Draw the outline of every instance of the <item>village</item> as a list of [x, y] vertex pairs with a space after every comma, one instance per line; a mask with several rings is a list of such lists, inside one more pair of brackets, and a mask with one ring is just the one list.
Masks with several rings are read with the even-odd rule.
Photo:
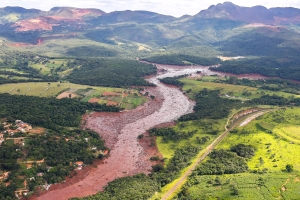
[[[46, 181], [43, 177], [44, 177], [46, 173], [50, 173], [58, 169], [55, 167], [47, 166], [44, 158], [39, 160], [33, 159], [27, 156], [28, 152], [25, 149], [27, 142], [31, 140], [38, 135], [43, 135], [47, 132], [45, 128], [39, 127], [34, 127], [30, 124], [21, 120], [14, 120], [0, 119], [0, 150], [2, 150], [9, 147], [19, 155], [15, 162], [15, 166], [19, 166], [19, 169], [24, 172], [16, 173], [15, 168], [9, 165], [11, 161], [10, 159], [2, 158], [2, 154], [1, 152], [0, 175], [0, 183], [7, 188], [17, 185], [14, 190], [15, 196], [19, 199], [32, 193], [32, 187], [29, 186], [31, 182], [39, 182], [39, 189], [43, 190], [47, 190], [50, 188], [51, 184]], [[72, 169], [78, 170], [82, 170], [85, 165], [83, 161], [79, 160], [75, 162], [70, 162], [70, 165], [72, 165]], [[13, 180], [17, 180], [17, 184], [11, 180], [12, 173], [17, 174], [16, 178]], [[35, 168], [41, 168], [44, 167], [46, 171], [44, 172], [38, 172]], [[108, 154], [108, 150], [104, 151], [98, 151], [104, 155]], [[85, 141], [88, 142], [90, 138], [84, 138]], [[92, 149], [94, 151], [98, 149], [94, 146]], [[56, 136], [55, 139], [61, 139]], [[69, 138], [64, 140], [68, 142]]]

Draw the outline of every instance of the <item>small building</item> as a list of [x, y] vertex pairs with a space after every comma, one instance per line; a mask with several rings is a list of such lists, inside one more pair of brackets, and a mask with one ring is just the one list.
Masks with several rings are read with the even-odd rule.
[[82, 166], [83, 164], [83, 162], [81, 161], [77, 161], [75, 164], [78, 166]]

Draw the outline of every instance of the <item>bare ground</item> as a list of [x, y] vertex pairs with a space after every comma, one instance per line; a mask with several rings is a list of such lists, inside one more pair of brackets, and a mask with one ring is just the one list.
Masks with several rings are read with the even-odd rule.
[[111, 149], [110, 156], [105, 160], [103, 164], [98, 164], [94, 170], [89, 170], [84, 176], [80, 176], [80, 180], [70, 181], [50, 188], [50, 190], [43, 193], [39, 196], [32, 199], [45, 199], [49, 200], [54, 199], [67, 199], [73, 197], [82, 197], [94, 194], [102, 190], [107, 183], [117, 178], [132, 175], [139, 173], [149, 173], [151, 169], [152, 164], [149, 160], [150, 157], [158, 153], [157, 149], [151, 149], [147, 142], [141, 143], [137, 140], [137, 136], [144, 133], [149, 129], [163, 123], [172, 122], [182, 115], [191, 112], [194, 104], [176, 88], [171, 88], [159, 83], [158, 78], [162, 78], [168, 76], [174, 76], [189, 73], [195, 73], [197, 69], [193, 68], [194, 69], [174, 70], [171, 69], [167, 74], [162, 74], [155, 77], [149, 78], [150, 82], [154, 83], [158, 86], [146, 89], [150, 95], [154, 95], [155, 99], [133, 110], [116, 113], [94, 113], [85, 117], [85, 127], [96, 131], [106, 140], [106, 146]]

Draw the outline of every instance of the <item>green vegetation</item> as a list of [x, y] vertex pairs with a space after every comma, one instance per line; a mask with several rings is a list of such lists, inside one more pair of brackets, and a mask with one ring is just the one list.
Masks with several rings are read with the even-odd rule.
[[216, 176], [215, 175], [211, 176], [204, 175], [200, 176], [194, 176], [190, 177], [188, 181], [185, 185], [182, 190], [175, 199], [209, 199], [213, 200], [222, 199], [231, 199], [235, 200], [242, 199], [256, 200], [275, 199], [279, 198], [292, 199], [297, 199], [299, 195], [297, 189], [299, 186], [299, 175], [291, 175], [282, 173], [262, 174], [255, 174], [243, 173], [245, 174], [240, 174]]
[[141, 63], [137, 61], [129, 60], [111, 59], [113, 60], [105, 59], [101, 60], [79, 60], [81, 67], [79, 68], [75, 68], [68, 77], [68, 80], [75, 83], [96, 86], [120, 87], [135, 86], [143, 86], [152, 85], [140, 77], [152, 74], [156, 72], [156, 68], [152, 65]]
[[25, 82], [27, 83], [7, 84], [1, 85], [0, 89], [0, 93], [8, 93], [12, 95], [25, 95], [29, 96], [50, 97], [65, 98], [69, 98], [69, 94], [71, 94], [71, 97], [79, 100], [83, 102], [87, 102], [93, 98], [99, 101], [92, 101], [95, 103], [104, 104], [108, 104], [109, 102], [113, 102], [121, 108], [126, 109], [132, 109], [146, 102], [147, 98], [141, 95], [137, 90], [133, 89], [112, 88], [108, 87], [103, 87], [89, 86], [70, 83], [62, 82]]
[[225, 61], [222, 62], [220, 67], [211, 67], [210, 69], [217, 71], [227, 72], [237, 74], [246, 74], [253, 73], [260, 74], [265, 76], [274, 77], [278, 77], [286, 79], [299, 80], [300, 75], [297, 66], [300, 61], [298, 57], [282, 57], [282, 54], [280, 58], [274, 57], [261, 58], [251, 59], [244, 59]]
[[196, 105], [194, 108], [195, 113], [188, 114], [183, 116], [178, 120], [183, 121], [194, 120], [203, 118], [216, 119], [220, 119], [224, 118], [228, 116], [231, 110], [235, 108], [238, 109], [244, 106], [246, 106], [239, 100], [235, 100], [231, 99], [223, 98], [220, 97], [220, 91], [216, 90], [212, 91], [206, 90], [208, 89], [203, 89], [203, 90], [195, 94]]
[[[87, 200], [105, 200], [109, 199], [113, 200], [126, 199], [136, 199], [145, 200], [152, 196], [154, 192], [159, 190], [160, 188], [159, 184], [155, 181], [150, 179], [146, 175], [142, 174], [139, 174], [132, 177], [128, 177], [117, 179], [109, 183], [104, 192], [88, 197], [82, 199]], [[78, 199], [74, 198], [74, 200]]]
[[[183, 199], [193, 199], [197, 198], [204, 199], [273, 199], [278, 198], [297, 199], [298, 193], [296, 188], [299, 187], [299, 172], [300, 166], [296, 163], [300, 162], [296, 152], [300, 150], [299, 144], [297, 141], [299, 126], [298, 120], [300, 108], [294, 107], [275, 111], [264, 115], [244, 126], [237, 128], [225, 139], [217, 146], [217, 151], [233, 151], [242, 156], [249, 157], [245, 160], [250, 169], [245, 173], [241, 173], [234, 175], [223, 175], [217, 171], [212, 174], [218, 174], [218, 182], [215, 175], [204, 176], [200, 174], [209, 174], [214, 169], [220, 170], [222, 167], [229, 167], [233, 164], [222, 165], [222, 163], [209, 158], [202, 164], [200, 164], [197, 169], [183, 187], [176, 198]], [[219, 168], [207, 167], [215, 162]], [[284, 134], [282, 134], [282, 130], [285, 130]], [[236, 170], [240, 168], [233, 168]]]
[[187, 75], [181, 75], [183, 76], [171, 77], [167, 77], [159, 80], [161, 81], [161, 82], [165, 84], [174, 85], [180, 87], [184, 85], [183, 83], [178, 80], [179, 79], [184, 77]]
[[182, 66], [196, 64], [194, 65], [198, 65], [209, 66], [219, 64], [221, 60], [218, 58], [206, 58], [189, 55], [177, 54], [167, 54], [165, 55], [159, 55], [141, 59], [141, 60], [150, 62], [154, 63], [172, 65], [178, 65]]
[[[192, 93], [195, 93], [206, 88], [210, 90], [220, 90], [220, 94], [224, 94], [236, 99], [240, 99], [244, 101], [248, 99], [258, 98], [264, 95], [268, 95], [272, 96], [273, 95], [282, 96], [286, 98], [291, 98], [291, 97], [295, 98], [300, 97], [299, 95], [300, 88], [300, 84], [293, 83], [288, 81], [272, 80], [258, 80], [238, 79], [234, 77], [230, 77], [227, 79], [222, 79], [219, 77], [215, 77], [211, 78], [211, 76], [203, 76], [200, 82], [196, 80], [185, 78], [187, 79], [180, 79], [180, 81], [184, 83], [183, 90], [187, 92], [190, 98], [195, 99]], [[267, 86], [273, 88], [278, 87], [278, 90], [262, 89]], [[286, 87], [281, 87], [286, 84]]]
[[0, 111], [0, 118], [9, 117], [9, 116], [18, 119], [20, 119], [38, 126], [42, 126], [48, 128], [54, 128], [58, 125], [62, 126], [77, 127], [79, 126], [81, 119], [81, 115], [85, 113], [87, 110], [102, 111], [110, 111], [114, 112], [119, 111], [119, 108], [100, 104], [85, 103], [73, 99], [65, 98], [60, 100], [53, 98], [42, 98], [31, 96], [0, 94]]
[[[15, 138], [9, 139], [1, 145], [0, 152], [1, 163], [0, 164], [0, 171], [9, 172], [9, 177], [4, 181], [11, 185], [8, 187], [3, 187], [1, 183], [1, 190], [0, 199], [6, 199], [14, 197], [15, 190], [25, 188], [23, 184], [24, 180], [26, 180], [28, 185], [26, 189], [29, 191], [34, 191], [37, 187], [45, 184], [46, 181], [49, 184], [57, 183], [63, 181], [68, 176], [72, 176], [71, 173], [77, 166], [74, 162], [81, 161], [86, 165], [90, 164], [97, 158], [103, 158], [103, 151], [107, 149], [104, 145], [104, 141], [100, 138], [99, 134], [92, 131], [76, 130], [70, 130], [62, 128], [55, 131], [49, 130], [45, 133], [41, 133], [37, 135], [20, 133], [18, 134], [26, 138], [19, 139], [16, 134], [12, 136], [5, 132], [4, 138], [13, 137], [17, 137]], [[14, 142], [10, 143], [7, 141], [15, 141], [21, 141], [24, 145]]]

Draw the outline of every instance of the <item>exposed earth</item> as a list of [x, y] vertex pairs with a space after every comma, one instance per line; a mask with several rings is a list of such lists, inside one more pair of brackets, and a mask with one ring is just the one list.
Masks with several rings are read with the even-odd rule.
[[150, 173], [152, 164], [149, 160], [150, 157], [157, 154], [157, 151], [146, 150], [148, 145], [140, 144], [137, 138], [140, 134], [146, 133], [147, 130], [158, 125], [176, 120], [182, 115], [192, 112], [194, 103], [187, 98], [179, 89], [173, 87], [169, 87], [159, 82], [159, 78], [175, 76], [186, 74], [195, 73], [200, 69], [193, 67], [182, 69], [174, 69], [163, 66], [168, 71], [163, 74], [159, 74], [154, 77], [148, 78], [148, 81], [157, 85], [157, 87], [150, 87], [145, 90], [156, 97], [153, 100], [133, 110], [116, 113], [94, 113], [85, 116], [85, 128], [89, 128], [98, 132], [106, 140], [106, 146], [111, 149], [110, 155], [101, 165], [99, 161], [96, 168], [83, 174], [81, 178], [71, 179], [61, 184], [57, 184], [37, 197], [33, 197], [33, 199], [62, 199], [68, 199], [74, 197], [82, 197], [94, 194], [102, 190], [107, 183], [117, 178], [132, 175], [139, 173]]
[[[84, 128], [88, 128], [98, 132], [105, 141], [106, 146], [111, 149], [109, 157], [102, 162], [98, 161], [93, 164], [93, 168], [84, 169], [75, 176], [75, 178], [69, 179], [64, 183], [55, 185], [50, 187], [49, 191], [44, 191], [38, 196], [33, 197], [30, 199], [63, 199], [68, 199], [74, 197], [82, 197], [95, 194], [100, 191], [110, 182], [117, 178], [142, 173], [150, 174], [152, 164], [149, 159], [153, 155], [160, 155], [156, 147], [150, 147], [147, 137], [141, 143], [137, 138], [140, 134], [144, 134], [151, 128], [164, 124], [172, 122], [185, 114], [192, 112], [194, 103], [187, 98], [178, 88], [161, 84], [159, 79], [166, 77], [172, 77], [187, 74], [194, 74], [200, 70], [207, 75], [217, 74], [221, 76], [228, 75], [223, 73], [218, 73], [211, 71], [208, 67], [198, 66], [187, 66], [183, 67], [164, 65], [156, 65], [160, 72], [157, 76], [147, 78], [148, 81], [157, 85], [157, 87], [149, 87], [144, 90], [155, 97], [154, 100], [150, 101], [139, 107], [133, 110], [116, 113], [110, 113], [96, 112], [84, 116]], [[256, 76], [251, 78], [257, 78]]]

